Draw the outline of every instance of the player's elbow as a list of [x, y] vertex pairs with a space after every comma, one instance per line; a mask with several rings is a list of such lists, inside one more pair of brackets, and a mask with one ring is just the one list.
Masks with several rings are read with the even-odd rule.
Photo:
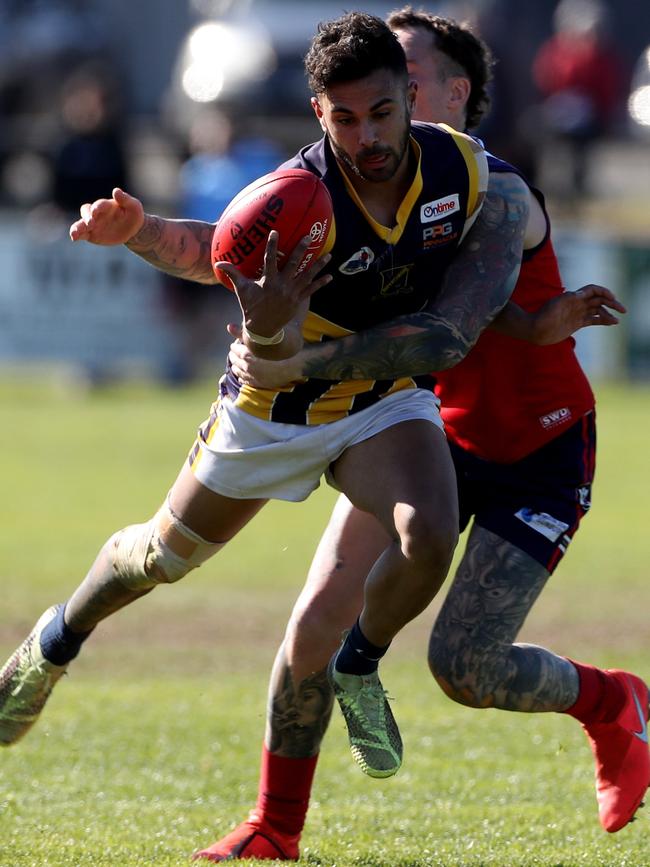
[[460, 363], [468, 354], [474, 345], [479, 335], [478, 333], [470, 339], [460, 337], [450, 332], [446, 340], [441, 340], [439, 344], [440, 351], [436, 364], [431, 367], [437, 371], [442, 371], [450, 369]]

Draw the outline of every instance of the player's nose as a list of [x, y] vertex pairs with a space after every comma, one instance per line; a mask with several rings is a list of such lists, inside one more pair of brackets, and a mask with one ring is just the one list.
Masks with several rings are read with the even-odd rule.
[[359, 126], [358, 139], [358, 143], [361, 148], [366, 148], [376, 144], [379, 139], [376, 125], [371, 122], [362, 122]]

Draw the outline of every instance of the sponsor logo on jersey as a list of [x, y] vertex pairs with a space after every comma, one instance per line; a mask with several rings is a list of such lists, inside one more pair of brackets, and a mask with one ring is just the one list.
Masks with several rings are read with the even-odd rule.
[[452, 195], [429, 202], [421, 206], [420, 211], [420, 217], [421, 223], [427, 223], [435, 221], [459, 211], [460, 209], [459, 194], [452, 194]]
[[540, 416], [539, 421], [544, 429], [548, 429], [564, 423], [571, 418], [571, 411], [568, 407], [564, 407], [552, 411], [544, 415]]
[[339, 271], [344, 274], [350, 275], [367, 270], [375, 257], [373, 251], [369, 248], [364, 246], [360, 250], [356, 252], [347, 260], [339, 266]]
[[515, 513], [515, 517], [522, 521], [533, 530], [544, 536], [552, 542], [556, 542], [560, 537], [564, 531], [568, 529], [568, 524], [555, 518], [549, 514], [544, 512], [538, 513], [529, 508], [525, 507]]
[[423, 249], [427, 249], [449, 243], [455, 240], [458, 236], [458, 232], [454, 230], [453, 222], [447, 222], [428, 227], [423, 230]]

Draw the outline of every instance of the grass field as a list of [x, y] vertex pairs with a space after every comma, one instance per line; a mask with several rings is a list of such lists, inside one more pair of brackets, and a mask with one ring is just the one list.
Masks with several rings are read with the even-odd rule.
[[[162, 589], [101, 625], [50, 700], [39, 726], [15, 748], [0, 752], [0, 867], [101, 865], [123, 867], [185, 865], [193, 849], [211, 843], [242, 818], [254, 802], [268, 672], [290, 608], [334, 496], [324, 488], [304, 504], [272, 504], [218, 558], [176, 586]], [[597, 824], [590, 751], [576, 721], [560, 715], [521, 715], [463, 709], [441, 696], [427, 672], [423, 650], [436, 604], [400, 635], [382, 669], [405, 739], [405, 764], [398, 777], [382, 782], [363, 777], [349, 757], [342, 719], [337, 711], [322, 753], [300, 863], [325, 867], [579, 867], [647, 867], [649, 819], [645, 817], [617, 835], [607, 836]], [[0, 657], [9, 654], [48, 603], [64, 599], [85, 572], [101, 543], [113, 530], [152, 514], [174, 477], [213, 395], [211, 382], [178, 392], [134, 384], [85, 394], [62, 384], [0, 381], [2, 480], [0, 551]], [[599, 389], [599, 462], [593, 509], [521, 636], [586, 661], [633, 668], [650, 677], [647, 569], [650, 541], [648, 532], [650, 389], [606, 387]]]

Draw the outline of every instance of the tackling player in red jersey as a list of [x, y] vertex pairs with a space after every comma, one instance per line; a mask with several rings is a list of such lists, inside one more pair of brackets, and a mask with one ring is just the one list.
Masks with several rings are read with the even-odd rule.
[[[458, 478], [462, 527], [475, 517], [464, 555], [431, 635], [429, 662], [435, 678], [449, 696], [464, 705], [528, 712], [563, 712], [582, 722], [596, 759], [598, 805], [603, 828], [615, 832], [632, 819], [650, 781], [646, 723], [649, 690], [640, 678], [620, 671], [605, 671], [560, 657], [543, 648], [513, 643], [523, 623], [589, 507], [595, 444], [593, 395], [569, 340], [550, 346], [533, 345], [498, 333], [494, 328], [485, 332], [463, 362], [438, 375], [437, 391]], [[340, 499], [320, 544], [304, 589], [292, 613], [273, 671], [257, 804], [249, 819], [224, 838], [195, 856], [213, 861], [250, 857], [296, 859], [321, 741], [328, 723], [333, 699], [324, 669], [343, 629], [353, 623], [362, 603], [362, 575], [385, 542], [375, 520]], [[443, 121], [459, 129], [477, 124], [485, 108], [490, 52], [470, 31], [454, 22], [405, 9], [388, 18], [406, 51], [410, 74], [418, 81], [416, 118]], [[564, 295], [541, 194], [530, 190], [531, 209], [520, 276], [512, 299], [529, 312], [544, 304], [552, 327], [554, 305], [580, 300]], [[332, 342], [300, 359], [301, 369], [317, 376], [339, 375], [343, 366], [381, 377], [391, 367], [381, 340], [358, 349], [352, 339]], [[312, 694], [319, 693], [322, 714], [314, 720]], [[490, 171], [509, 172], [512, 168], [492, 158]]]

